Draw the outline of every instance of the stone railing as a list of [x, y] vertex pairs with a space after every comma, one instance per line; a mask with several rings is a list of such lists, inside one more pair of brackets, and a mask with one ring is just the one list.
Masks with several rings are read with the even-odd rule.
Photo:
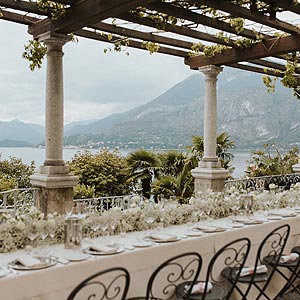
[[4, 212], [7, 211], [14, 211], [18, 210], [24, 212], [34, 205], [35, 206], [37, 193], [35, 192], [39, 189], [35, 188], [23, 188], [19, 189], [14, 189], [6, 191], [0, 192], [0, 211]]
[[95, 198], [79, 199], [75, 199], [74, 202], [76, 203], [79, 210], [82, 209], [89, 211], [97, 211], [102, 212], [110, 209], [114, 207], [117, 207], [122, 209], [123, 210], [128, 208], [132, 206], [135, 206], [140, 207], [145, 205], [145, 201], [147, 201], [142, 196], [136, 195], [124, 195], [122, 196], [117, 196], [101, 197]]
[[286, 190], [290, 189], [291, 185], [300, 182], [300, 175], [298, 174], [283, 174], [281, 175], [264, 176], [248, 178], [235, 180], [230, 180], [226, 181], [225, 186], [225, 190], [227, 190], [233, 187], [238, 188], [236, 189], [242, 190], [240, 189], [251, 191], [257, 190], [258, 191], [269, 190], [270, 188], [269, 189], [270, 184], [272, 184], [276, 185], [276, 188], [280, 190]]

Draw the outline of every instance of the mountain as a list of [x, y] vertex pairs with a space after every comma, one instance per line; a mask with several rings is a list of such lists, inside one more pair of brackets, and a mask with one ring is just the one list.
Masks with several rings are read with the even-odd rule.
[[1, 145], [11, 146], [12, 147], [16, 145], [22, 145], [22, 141], [24, 143], [23, 146], [26, 145], [28, 146], [40, 143], [44, 140], [44, 127], [36, 124], [29, 123], [25, 123], [16, 119], [9, 122], [0, 121], [0, 137]]
[[[70, 144], [79, 144], [90, 140], [99, 145], [106, 145], [125, 147], [134, 147], [175, 148], [190, 144], [192, 135], [203, 135], [203, 115], [205, 88], [204, 77], [197, 73], [184, 80], [150, 102], [123, 113], [115, 114], [87, 125], [78, 125], [66, 131], [66, 142]], [[291, 90], [283, 87], [278, 82], [275, 93], [268, 93], [266, 88], [262, 82], [261, 75], [229, 68], [225, 68], [218, 78], [218, 132], [227, 131], [239, 148], [256, 148], [267, 142], [274, 142], [283, 146], [295, 143], [300, 143], [300, 103], [292, 94]]]

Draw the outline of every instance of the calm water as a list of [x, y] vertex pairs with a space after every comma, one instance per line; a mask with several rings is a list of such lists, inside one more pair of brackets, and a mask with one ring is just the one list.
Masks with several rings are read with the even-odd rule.
[[[29, 164], [33, 159], [37, 167], [43, 164], [45, 153], [45, 149], [31, 148], [22, 148], [14, 147], [16, 148], [6, 147], [0, 147], [0, 159], [6, 159], [10, 156], [14, 157], [21, 158], [24, 163]], [[233, 153], [235, 156], [233, 161], [233, 165], [235, 168], [233, 175], [235, 177], [240, 177], [244, 174], [245, 169], [246, 171], [247, 162], [250, 158], [250, 152], [244, 151], [246, 152], [237, 151]], [[64, 149], [63, 154], [64, 160], [69, 160], [78, 152], [84, 150], [72, 149]], [[125, 155], [131, 151], [127, 150], [120, 150], [121, 155]], [[89, 150], [94, 154], [100, 150], [94, 149]]]

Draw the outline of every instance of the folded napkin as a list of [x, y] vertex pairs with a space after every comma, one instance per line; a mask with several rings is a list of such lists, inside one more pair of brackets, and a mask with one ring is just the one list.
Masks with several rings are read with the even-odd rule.
[[200, 230], [204, 232], [218, 232], [225, 231], [225, 228], [221, 227], [213, 226], [203, 226], [199, 225], [193, 228]]
[[171, 241], [177, 240], [178, 237], [176, 235], [166, 234], [154, 233], [149, 236], [149, 237], [154, 240], [158, 240]]
[[31, 268], [40, 266], [45, 265], [45, 262], [40, 260], [40, 259], [27, 255], [23, 255], [25, 256], [20, 257], [15, 260], [15, 264], [21, 265], [25, 267]]
[[[198, 282], [197, 284], [193, 285], [192, 289], [191, 294], [202, 294], [204, 291], [206, 283], [204, 282]], [[211, 282], [208, 282], [207, 285], [207, 292], [210, 292], [212, 290], [213, 286]], [[185, 286], [185, 291], [187, 292], [189, 290], [190, 286], [188, 285]]]
[[[254, 273], [254, 271], [255, 267], [245, 267], [241, 270], [240, 277], [248, 276], [249, 275], [253, 275]], [[266, 266], [264, 265], [259, 265], [261, 266], [257, 266], [255, 274], [266, 273], [267, 273], [268, 270]]]
[[116, 247], [109, 246], [103, 245], [99, 246], [93, 245], [89, 247], [89, 250], [103, 253], [114, 253], [116, 252], [118, 248]]
[[259, 224], [263, 223], [263, 219], [247, 218], [236, 218], [238, 219], [234, 219], [234, 222], [242, 223], [247, 225], [248, 224]]
[[269, 213], [269, 215], [286, 217], [292, 217], [298, 215], [295, 212], [287, 210], [279, 210], [277, 211], [273, 211]]
[[279, 262], [282, 263], [287, 263], [292, 262], [298, 259], [299, 258], [299, 254], [297, 253], [292, 253], [288, 255], [282, 255], [280, 258]]

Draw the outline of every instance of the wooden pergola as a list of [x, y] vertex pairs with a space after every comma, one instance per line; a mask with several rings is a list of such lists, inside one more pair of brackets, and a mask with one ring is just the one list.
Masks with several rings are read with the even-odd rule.
[[[207, 65], [228, 66], [245, 70], [281, 77], [286, 69], [285, 64], [286, 59], [293, 59], [294, 53], [300, 49], [300, 29], [292, 22], [283, 21], [281, 15], [285, 12], [289, 12], [295, 16], [300, 14], [300, 4], [293, 0], [246, 0], [242, 1], [234, 0], [208, 0], [190, 1], [170, 0], [160, 1], [146, 0], [142, 1], [136, 0], [120, 0], [116, 1], [104, 0], [60, 0], [51, 2], [64, 7], [65, 11], [64, 15], [54, 20], [51, 16], [51, 10], [42, 7], [37, 1], [29, 0], [0, 0], [1, 19], [27, 25], [29, 29], [28, 32], [36, 39], [47, 32], [63, 34], [73, 33], [77, 36], [109, 43], [117, 43], [130, 47], [147, 50], [146, 42], [159, 44], [157, 52], [184, 58], [187, 65], [194, 69]], [[194, 56], [192, 49], [193, 45], [203, 41], [203, 45], [223, 45], [231, 48], [211, 57], [205, 57], [198, 48], [199, 55]], [[245, 18], [245, 26], [238, 31], [229, 21], [236, 18]], [[250, 48], [240, 48], [236, 45], [236, 41], [245, 38], [251, 40], [253, 44]], [[232, 36], [226, 38], [218, 37], [218, 32], [223, 32]], [[221, 14], [215, 17], [208, 9], [213, 9]], [[288, 16], [284, 19], [292, 17]]]
[[[39, 173], [45, 177], [33, 178], [32, 183], [43, 188], [42, 197], [48, 199], [52, 196], [44, 189], [66, 189], [75, 185], [76, 179], [68, 174], [68, 170], [62, 159], [63, 127], [63, 91], [62, 68], [62, 48], [72, 35], [113, 44], [116, 51], [129, 47], [166, 54], [183, 58], [186, 65], [195, 70], [199, 70], [204, 73], [206, 82], [206, 92], [204, 124], [204, 158], [193, 176], [197, 179], [211, 181], [215, 178], [224, 182], [227, 174], [218, 164], [215, 152], [216, 124], [216, 81], [222, 65], [278, 77], [285, 77], [287, 73], [293, 78], [291, 86], [295, 88], [299, 85], [298, 52], [300, 48], [300, 28], [293, 22], [300, 14], [300, 2], [293, 0], [168, 0], [155, 1], [151, 0], [57, 0], [53, 1], [39, 0], [0, 0], [0, 19], [26, 25], [34, 39], [44, 42], [47, 47], [46, 135], [46, 160]], [[204, 184], [204, 188], [219, 189], [214, 185]], [[290, 69], [287, 61], [291, 62], [294, 68]], [[67, 198], [61, 192], [58, 197]]]

